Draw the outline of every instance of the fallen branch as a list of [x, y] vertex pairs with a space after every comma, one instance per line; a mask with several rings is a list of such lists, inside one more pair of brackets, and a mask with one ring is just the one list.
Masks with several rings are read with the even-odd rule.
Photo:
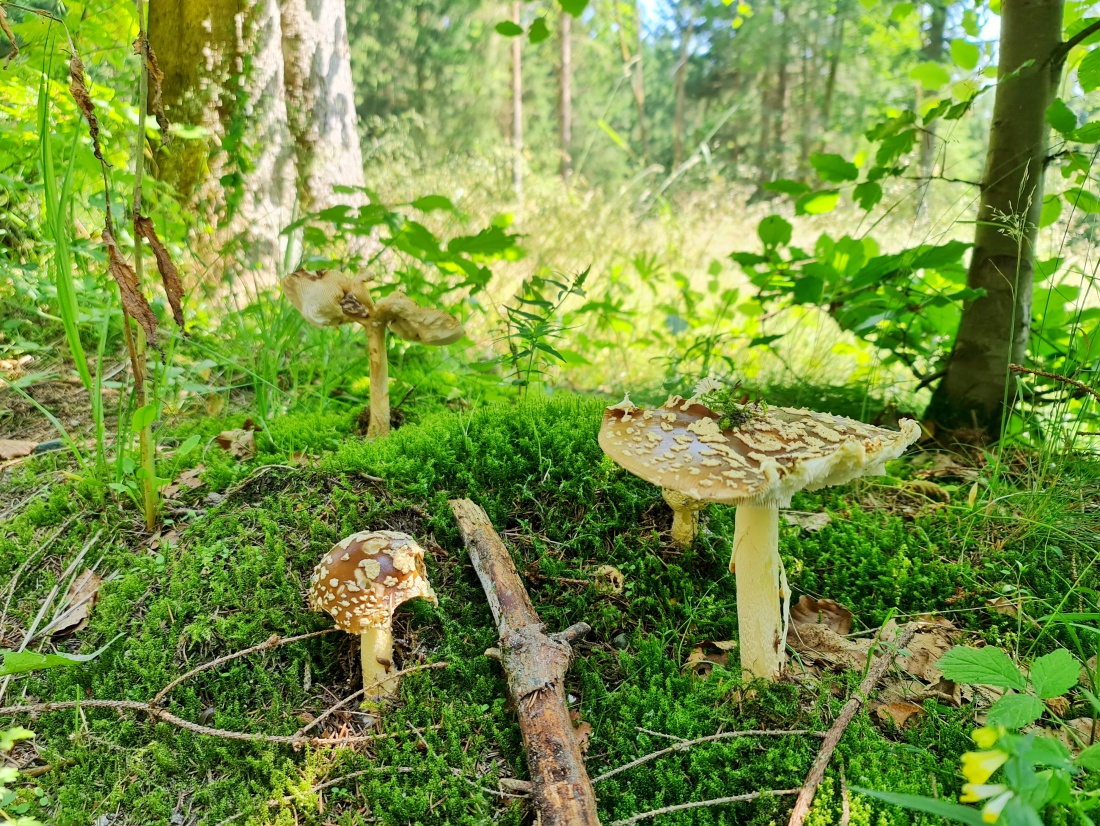
[[1098, 401], [1100, 401], [1100, 391], [1097, 390], [1078, 380], [1052, 372], [1042, 371], [1024, 367], [1020, 365], [1010, 364], [1009, 369], [1012, 373], [1033, 375], [1050, 379], [1071, 385], [1091, 395]]
[[813, 763], [797, 799], [787, 826], [802, 826], [807, 816], [817, 788], [823, 778], [828, 764], [847, 727], [857, 712], [873, 691], [875, 686], [895, 660], [898, 654], [915, 636], [918, 625], [912, 622], [903, 628], [893, 642], [894, 650], [892, 654], [882, 656], [870, 668], [854, 694], [845, 704], [840, 713], [826, 734], [821, 748]]
[[721, 733], [707, 736], [692, 740], [683, 740], [672, 746], [651, 753], [609, 771], [597, 777], [591, 782], [595, 785], [612, 776], [670, 753], [685, 751], [692, 746], [703, 743], [727, 739], [756, 736], [769, 736], [802, 735], [820, 737], [824, 737], [825, 733], [808, 730], [747, 730]]
[[599, 826], [596, 800], [566, 706], [563, 683], [572, 655], [569, 642], [590, 630], [587, 625], [579, 622], [564, 633], [547, 635], [524, 587], [511, 556], [483, 510], [469, 499], [449, 501], [473, 565], [485, 592], [499, 633], [499, 649], [510, 695], [516, 707], [532, 783], [532, 796], [542, 826]]
[[740, 795], [674, 805], [638, 814], [622, 820], [615, 821], [609, 826], [629, 826], [640, 821], [666, 814], [692, 809], [754, 800], [764, 797], [791, 795], [797, 794], [800, 789], [785, 789], [754, 792]]
[[273, 635], [262, 643], [232, 654], [223, 656], [189, 671], [171, 682], [157, 693], [150, 702], [150, 705], [157, 705], [170, 691], [183, 682], [201, 672], [212, 669], [225, 663], [253, 653], [269, 649], [277, 646], [291, 643], [334, 632], [339, 629], [332, 628], [319, 631], [281, 639], [278, 635]]
[[[76, 709], [100, 708], [143, 712], [158, 720], [198, 734], [232, 740], [290, 745], [296, 749], [306, 745], [317, 746], [335, 746], [393, 738], [406, 733], [402, 732], [344, 737], [306, 737], [300, 732], [290, 735], [269, 735], [212, 728], [186, 720], [146, 702], [113, 700], [80, 700], [0, 707], [0, 717], [11, 716], [18, 714], [35, 714]], [[415, 666], [387, 676], [387, 680], [416, 671], [447, 667], [446, 661]], [[424, 730], [414, 730], [419, 734]]]

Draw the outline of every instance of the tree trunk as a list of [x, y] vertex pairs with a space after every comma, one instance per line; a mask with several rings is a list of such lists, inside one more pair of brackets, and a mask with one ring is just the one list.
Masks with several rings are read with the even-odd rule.
[[[522, 99], [522, 37], [513, 37], [512, 42], [512, 132], [513, 154], [513, 184], [517, 203], [522, 205], [523, 199], [523, 122]], [[517, 25], [521, 25], [521, 1], [513, 0], [513, 20]]]
[[352, 79], [344, 0], [281, 0], [282, 43], [290, 132], [294, 141], [299, 202], [303, 211], [315, 211], [340, 203], [358, 205], [367, 202], [364, 195], [334, 194], [334, 187], [340, 185], [361, 187], [365, 185]]
[[821, 122], [820, 128], [821, 132], [822, 145], [827, 138], [828, 131], [830, 127], [840, 60], [843, 48], [845, 20], [841, 15], [841, 10], [838, 8], [834, 26], [834, 33], [832, 47], [829, 59], [829, 65], [820, 118]]
[[776, 48], [777, 76], [774, 116], [775, 121], [773, 154], [775, 165], [770, 179], [781, 177], [784, 168], [786, 113], [788, 86], [788, 71], [789, 7], [783, 6], [781, 10], [782, 22], [779, 34], [779, 41]]
[[802, 54], [800, 83], [801, 87], [800, 144], [796, 178], [800, 180], [808, 180], [811, 168], [810, 159], [814, 138], [815, 116], [813, 77], [817, 75], [816, 58], [818, 51], [817, 38], [804, 27], [799, 27], [800, 49]]
[[[1063, 0], [1006, 0], [1002, 3], [999, 72], [974, 247], [968, 275], [968, 286], [986, 293], [965, 306], [944, 378], [936, 389], [926, 416], [945, 429], [978, 427], [992, 437], [999, 434], [1002, 420], [1014, 398], [1007, 365], [1024, 361], [1030, 331], [1032, 288], [1037, 230], [1043, 197], [1043, 178], [1048, 129], [1044, 114], [1054, 95], [1061, 73], [1061, 35]], [[1008, 215], [1014, 227], [1006, 231], [1003, 215]]]
[[572, 174], [572, 156], [571, 152], [572, 134], [572, 41], [571, 29], [572, 15], [563, 11], [561, 18], [560, 38], [561, 42], [560, 97], [560, 145], [561, 159], [560, 170], [563, 180], [568, 182]]
[[689, 7], [688, 12], [689, 16], [686, 26], [681, 29], [681, 49], [674, 79], [675, 89], [675, 107], [673, 129], [673, 168], [678, 168], [683, 161], [683, 142], [687, 68], [690, 57], [690, 42], [694, 34], [695, 12], [693, 7]]
[[631, 6], [636, 37], [635, 41], [639, 48], [636, 55], [632, 56], [620, 10], [620, 2], [613, 3], [614, 12], [618, 33], [618, 38], [626, 72], [630, 72], [631, 86], [637, 115], [642, 158], [648, 157], [648, 132], [646, 120], [644, 75], [642, 61], [640, 28], [641, 22], [637, 0]]
[[[924, 60], [939, 63], [944, 59], [944, 45], [947, 16], [947, 4], [940, 2], [935, 2], [930, 6], [929, 19], [923, 53]], [[938, 120], [925, 126], [921, 134], [921, 144], [919, 156], [920, 175], [925, 178], [931, 178], [934, 169], [936, 156], [936, 129]]]
[[[279, 232], [289, 220], [293, 197], [293, 168], [287, 133], [279, 14], [276, 0], [241, 2], [222, 0], [155, 0], [149, 9], [149, 38], [164, 76], [161, 90], [170, 123], [207, 129], [213, 137], [209, 140], [176, 140], [157, 156], [157, 177], [175, 188], [185, 208], [220, 230], [215, 236], [216, 247], [234, 238], [244, 241], [239, 248], [247, 264], [274, 276], [284, 245]], [[208, 238], [198, 237], [200, 247], [210, 243]], [[228, 176], [235, 182], [227, 187], [222, 181]]]

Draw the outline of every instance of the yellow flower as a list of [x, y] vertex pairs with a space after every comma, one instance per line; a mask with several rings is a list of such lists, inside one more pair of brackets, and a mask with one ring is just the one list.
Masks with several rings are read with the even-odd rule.
[[991, 748], [998, 740], [1001, 732], [997, 729], [990, 727], [984, 727], [973, 730], [971, 737], [980, 748], [987, 749]]
[[993, 799], [982, 808], [982, 818], [984, 822], [992, 824], [997, 823], [1003, 810], [1009, 801], [1013, 796], [1013, 791], [1007, 791]]
[[959, 800], [966, 803], [982, 801], [996, 796], [1007, 790], [1006, 786], [1002, 784], [985, 785], [968, 783], [963, 785], [961, 794]]
[[1003, 751], [994, 749], [978, 752], [967, 752], [962, 755], [962, 773], [970, 784], [984, 784], [1009, 758], [1009, 754]]

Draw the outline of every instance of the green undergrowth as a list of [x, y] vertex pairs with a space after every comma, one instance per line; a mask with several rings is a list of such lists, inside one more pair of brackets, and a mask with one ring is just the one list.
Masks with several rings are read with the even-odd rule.
[[[253, 461], [241, 466], [211, 448], [200, 453], [205, 484], [171, 514], [173, 532], [155, 544], [137, 531], [133, 514], [108, 507], [94, 485], [66, 482], [59, 457], [45, 457], [6, 478], [8, 501], [34, 494], [0, 529], [0, 582], [7, 582], [30, 553], [51, 542], [18, 581], [10, 619], [25, 628], [69, 561], [91, 539], [85, 562], [118, 575], [104, 586], [88, 627], [61, 648], [90, 651], [121, 633], [123, 637], [89, 666], [15, 679], [5, 702], [95, 699], [149, 700], [163, 685], [195, 666], [278, 635], [288, 636], [330, 627], [327, 618], [308, 610], [303, 597], [311, 567], [334, 542], [354, 530], [389, 529], [410, 532], [424, 544], [440, 606], [412, 602], [395, 625], [399, 665], [446, 661], [446, 669], [410, 673], [377, 727], [390, 736], [357, 749], [304, 749], [207, 737], [128, 713], [91, 709], [15, 718], [35, 731], [42, 760], [59, 767], [38, 779], [53, 823], [171, 824], [193, 816], [210, 825], [240, 814], [235, 823], [522, 824], [530, 821], [522, 803], [491, 794], [501, 776], [526, 777], [519, 732], [507, 703], [500, 666], [483, 655], [496, 639], [489, 608], [465, 555], [446, 501], [467, 495], [482, 505], [510, 545], [538, 612], [552, 631], [582, 620], [593, 625], [568, 676], [568, 693], [577, 718], [592, 725], [586, 761], [592, 777], [672, 742], [651, 732], [686, 738], [746, 728], [825, 730], [860, 674], [836, 675], [819, 684], [742, 685], [733, 669], [718, 667], [704, 680], [682, 670], [685, 658], [699, 641], [736, 639], [735, 583], [727, 570], [734, 510], [713, 505], [705, 514], [707, 533], [682, 554], [661, 541], [672, 519], [657, 490], [606, 461], [596, 442], [603, 400], [561, 394], [548, 401], [432, 413], [372, 445], [355, 436], [355, 415], [345, 411], [273, 419]], [[830, 513], [831, 522], [814, 534], [782, 522], [781, 547], [794, 591], [837, 600], [853, 609], [858, 627], [874, 628], [893, 615], [938, 612], [1002, 645], [1044, 648], [1059, 640], [985, 607], [1007, 585], [1045, 604], [1058, 605], [1094, 562], [1082, 549], [1071, 494], [1044, 502], [1048, 520], [1010, 531], [979, 507], [921, 507], [912, 512], [891, 505], [889, 481], [796, 496], [793, 510]], [[269, 650], [197, 675], [171, 692], [166, 707], [183, 718], [234, 731], [288, 735], [359, 684], [357, 642], [334, 633]], [[786, 736], [727, 740], [693, 747], [615, 776], [597, 785], [604, 822], [671, 804], [800, 785], [820, 743], [816, 737]], [[959, 792], [958, 755], [969, 748], [974, 710], [928, 703], [918, 725], [899, 732], [862, 712], [848, 730], [812, 817], [815, 824], [835, 823], [841, 807], [838, 767], [851, 785], [949, 797]], [[660, 824], [767, 824], [785, 821], [790, 800], [773, 799], [666, 815]], [[852, 824], [932, 824], [940, 821], [856, 798]], [[601, 565], [616, 566], [626, 578], [623, 594], [601, 594], [590, 581]], [[293, 450], [321, 454], [311, 467], [284, 464]], [[312, 786], [370, 770], [324, 790], [323, 814]], [[190, 426], [211, 436], [239, 420]], [[203, 498], [213, 489], [225, 498], [207, 509]], [[910, 471], [903, 461], [890, 469], [899, 479]], [[361, 717], [335, 718], [357, 728]]]

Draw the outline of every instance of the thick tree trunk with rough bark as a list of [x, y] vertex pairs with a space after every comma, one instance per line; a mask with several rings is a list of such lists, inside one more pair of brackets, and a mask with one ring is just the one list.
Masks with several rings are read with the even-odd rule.
[[[207, 129], [210, 140], [175, 140], [157, 159], [157, 176], [177, 189], [183, 203], [210, 224], [221, 227], [216, 244], [238, 238], [241, 261], [273, 275], [282, 253], [281, 228], [288, 222], [293, 198], [293, 161], [288, 149], [279, 14], [276, 0], [231, 3], [226, 0], [156, 0], [149, 5], [149, 39], [164, 75], [163, 99], [170, 123]], [[221, 179], [237, 171], [236, 183], [227, 188]]]
[[999, 434], [1002, 418], [1014, 395], [1007, 366], [1024, 361], [1029, 336], [1036, 238], [1043, 196], [1043, 179], [1048, 130], [1044, 114], [1053, 98], [1061, 73], [1061, 38], [1064, 0], [1006, 0], [1002, 3], [999, 73], [972, 258], [968, 274], [968, 287], [985, 290], [985, 295], [966, 304], [944, 377], [936, 389], [926, 416], [944, 429], [977, 428], [994, 438]]
[[363, 162], [358, 133], [344, 0], [280, 0], [283, 56], [290, 131], [294, 141], [299, 201], [303, 210], [314, 211], [339, 203], [362, 204], [366, 197], [333, 193], [334, 186], [364, 186]]

